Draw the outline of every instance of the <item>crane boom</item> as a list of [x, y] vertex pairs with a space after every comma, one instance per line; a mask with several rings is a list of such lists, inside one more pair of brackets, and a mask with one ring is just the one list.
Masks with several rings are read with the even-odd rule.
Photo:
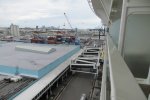
[[67, 22], [69, 25], [72, 30], [73, 28], [66, 14], [67, 13], [64, 13], [65, 19], [66, 17]]

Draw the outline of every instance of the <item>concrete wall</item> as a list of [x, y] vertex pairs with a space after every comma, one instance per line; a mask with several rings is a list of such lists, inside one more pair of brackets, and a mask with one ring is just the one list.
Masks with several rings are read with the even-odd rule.
[[124, 56], [125, 60], [129, 67], [133, 73], [135, 77], [147, 77], [149, 65], [150, 65], [150, 14], [146, 15], [147, 14], [135, 14], [137, 15], [132, 15], [128, 16], [127, 23], [125, 39]]

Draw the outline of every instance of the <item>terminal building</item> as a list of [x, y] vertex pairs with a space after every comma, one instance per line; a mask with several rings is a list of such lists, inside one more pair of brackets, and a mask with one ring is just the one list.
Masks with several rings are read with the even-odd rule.
[[67, 59], [79, 50], [79, 46], [73, 46], [57, 45], [51, 46], [44, 44], [35, 44], [21, 43], [17, 43], [13, 42], [15, 43], [7, 43], [1, 44], [0, 55], [1, 55], [0, 62], [1, 73], [3, 73], [15, 75], [15, 73], [22, 75], [36, 78], [40, 78], [46, 74], [51, 70], [56, 67]]
[[[1, 42], [0, 47], [0, 56], [1, 54], [0, 61], [0, 73], [1, 81], [0, 97], [3, 99], [12, 99], [16, 96], [17, 96], [19, 92], [30, 86], [34, 86], [34, 84], [38, 83], [38, 80], [42, 79], [49, 73], [53, 74], [49, 76], [47, 77], [49, 78], [54, 77], [54, 79], [63, 71], [68, 67], [69, 63], [68, 64], [64, 64], [64, 67], [60, 69], [61, 68], [58, 67], [66, 61], [72, 56], [80, 50], [80, 46], [70, 45], [65, 45], [61, 44], [59, 45], [39, 44], [30, 43], [14, 42]], [[35, 88], [44, 89], [38, 87], [46, 84], [45, 83], [44, 81], [38, 86]], [[58, 71], [60, 72], [53, 72], [54, 69], [57, 69], [57, 66], [60, 70]], [[22, 76], [21, 80], [15, 80], [18, 76]], [[16, 82], [7, 81], [9, 78]], [[32, 94], [34, 93], [31, 93], [31, 97], [35, 97]], [[43, 79], [46, 81], [50, 81], [51, 80], [47, 80]], [[30, 100], [31, 98], [30, 99], [26, 99], [26, 100]]]

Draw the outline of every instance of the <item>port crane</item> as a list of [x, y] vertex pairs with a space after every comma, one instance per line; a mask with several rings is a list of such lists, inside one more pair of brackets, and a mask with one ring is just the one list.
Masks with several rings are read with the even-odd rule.
[[65, 19], [66, 17], [67, 22], [69, 25], [72, 30], [73, 28], [70, 22], [68, 17], [67, 17], [66, 13], [64, 13]]

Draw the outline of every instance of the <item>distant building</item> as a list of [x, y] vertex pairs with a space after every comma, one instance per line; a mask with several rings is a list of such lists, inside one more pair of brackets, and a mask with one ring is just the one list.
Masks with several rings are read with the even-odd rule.
[[9, 34], [9, 29], [6, 27], [0, 27], [0, 34], [6, 35]]
[[20, 35], [19, 31], [19, 27], [20, 26], [11, 24], [10, 27], [10, 32], [12, 36], [19, 37]]
[[43, 25], [41, 31], [46, 32], [46, 27], [44, 26]]
[[36, 30], [34, 31], [39, 31], [38, 25], [37, 27], [36, 25]]

